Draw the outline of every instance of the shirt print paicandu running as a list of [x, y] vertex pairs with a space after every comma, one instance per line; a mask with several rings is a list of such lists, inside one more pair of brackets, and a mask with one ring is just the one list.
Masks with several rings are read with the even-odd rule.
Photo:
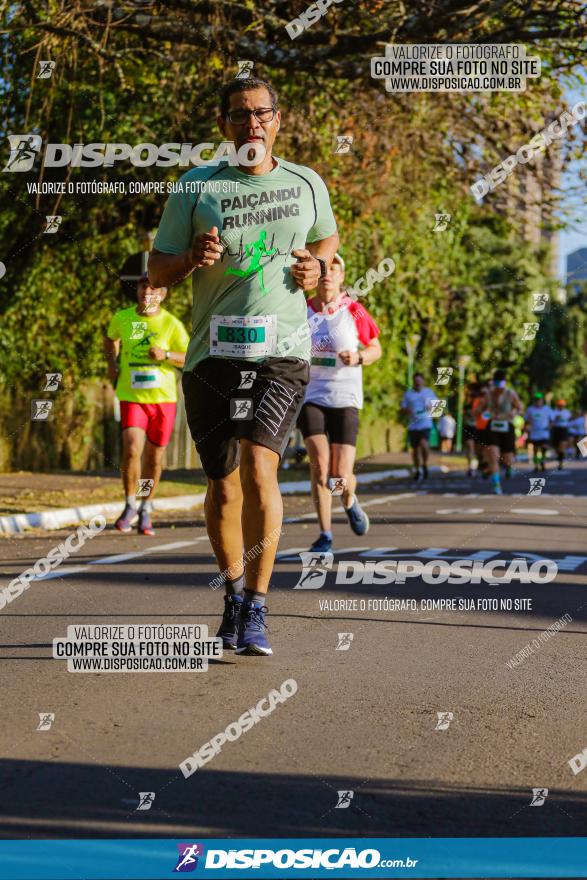
[[266, 323], [276, 328], [276, 344], [287, 338], [296, 340], [294, 346], [287, 348], [288, 356], [310, 360], [310, 343], [306, 335], [297, 336], [306, 319], [306, 299], [289, 270], [296, 261], [290, 252], [333, 235], [337, 230], [325, 183], [312, 169], [276, 159], [277, 166], [265, 175], [248, 175], [227, 164], [195, 168], [184, 174], [178, 183], [178, 191], [171, 194], [166, 205], [154, 243], [154, 250], [176, 254], [188, 250], [196, 234], [208, 232], [215, 225], [226, 248], [221, 258], [212, 266], [195, 269], [192, 275], [193, 304], [192, 317], [192, 333], [184, 370], [191, 370], [211, 353], [211, 332], [213, 345], [254, 338], [257, 331], [241, 327], [219, 329], [212, 316], [258, 317], [275, 316]]

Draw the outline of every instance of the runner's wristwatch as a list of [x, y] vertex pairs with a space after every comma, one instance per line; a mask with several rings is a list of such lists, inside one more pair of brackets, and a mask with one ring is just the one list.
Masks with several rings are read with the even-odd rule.
[[327, 273], [327, 265], [325, 261], [319, 258], [315, 258], [319, 261], [321, 272], [319, 278], [320, 280], [326, 277]]

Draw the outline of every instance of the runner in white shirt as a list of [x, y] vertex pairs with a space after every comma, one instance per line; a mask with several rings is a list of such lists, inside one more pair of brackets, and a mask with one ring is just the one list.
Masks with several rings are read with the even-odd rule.
[[552, 444], [558, 457], [558, 469], [562, 470], [566, 451], [569, 439], [569, 426], [571, 419], [571, 413], [566, 407], [566, 402], [563, 398], [556, 401], [556, 407], [553, 412], [552, 423]]
[[544, 397], [541, 392], [536, 392], [533, 397], [533, 403], [528, 408], [525, 414], [525, 427], [528, 432], [528, 441], [533, 445], [533, 452], [534, 472], [545, 472], [545, 458], [550, 439], [550, 430], [553, 414], [551, 408], [545, 404]]
[[436, 394], [429, 388], [425, 386], [423, 374], [416, 373], [413, 380], [413, 389], [406, 390], [400, 408], [408, 414], [408, 439], [412, 449], [414, 468], [414, 480], [420, 479], [420, 458], [422, 463], [422, 478], [428, 478], [429, 437], [433, 422], [430, 412], [431, 402], [437, 399]]
[[298, 421], [310, 457], [312, 495], [320, 526], [320, 536], [309, 549], [316, 552], [328, 552], [332, 545], [331, 513], [333, 492], [342, 490], [342, 502], [352, 530], [356, 535], [365, 535], [369, 527], [369, 518], [360, 506], [355, 494], [356, 479], [353, 473], [360, 411], [363, 405], [362, 367], [373, 363], [381, 357], [381, 347], [377, 338], [379, 329], [363, 305], [349, 297], [343, 289], [344, 261], [337, 253], [325, 276], [318, 282], [316, 295], [308, 301], [308, 317], [312, 339], [310, 379]]
[[451, 452], [456, 431], [456, 422], [454, 418], [450, 413], [446, 413], [439, 421], [439, 430], [441, 441], [441, 452], [447, 454]]
[[581, 452], [577, 445], [578, 441], [582, 440], [586, 436], [585, 421], [585, 414], [581, 412], [578, 408], [574, 413], [574, 415], [569, 426], [569, 432], [571, 441], [575, 448], [575, 458], [579, 459], [582, 457]]

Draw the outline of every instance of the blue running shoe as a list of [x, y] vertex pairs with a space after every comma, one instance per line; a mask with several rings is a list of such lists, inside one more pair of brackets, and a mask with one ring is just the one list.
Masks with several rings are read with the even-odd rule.
[[155, 534], [152, 524], [150, 513], [143, 509], [139, 511], [138, 533], [143, 535], [150, 536], [154, 536]]
[[238, 628], [238, 636], [236, 654], [270, 655], [273, 653], [266, 636], [267, 628], [265, 621], [265, 613], [269, 610], [260, 602], [245, 600], [242, 604]]
[[242, 595], [233, 594], [224, 596], [225, 608], [221, 624], [216, 635], [217, 638], [221, 638], [223, 642], [223, 648], [227, 650], [235, 650], [237, 646], [237, 634], [241, 610], [244, 600]]
[[344, 508], [351, 528], [355, 534], [360, 536], [364, 535], [368, 532], [370, 524], [369, 518], [360, 506], [355, 495], [353, 505], [349, 508]]
[[333, 543], [332, 538], [328, 537], [328, 536], [321, 533], [319, 537], [309, 548], [310, 552], [326, 552], [330, 551]]
[[136, 509], [127, 503], [122, 513], [115, 523], [115, 528], [119, 531], [126, 533], [130, 532], [134, 523], [136, 523], [138, 519], [138, 513]]

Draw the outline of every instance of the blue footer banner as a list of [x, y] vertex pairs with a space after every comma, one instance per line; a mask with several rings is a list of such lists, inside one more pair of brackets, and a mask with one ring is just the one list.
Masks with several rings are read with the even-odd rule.
[[364, 878], [494, 878], [587, 877], [587, 838], [536, 838], [322, 838], [170, 840], [0, 840], [0, 877], [4, 880], [158, 880], [192, 873], [194, 878], [282, 878], [288, 880], [299, 877]]

